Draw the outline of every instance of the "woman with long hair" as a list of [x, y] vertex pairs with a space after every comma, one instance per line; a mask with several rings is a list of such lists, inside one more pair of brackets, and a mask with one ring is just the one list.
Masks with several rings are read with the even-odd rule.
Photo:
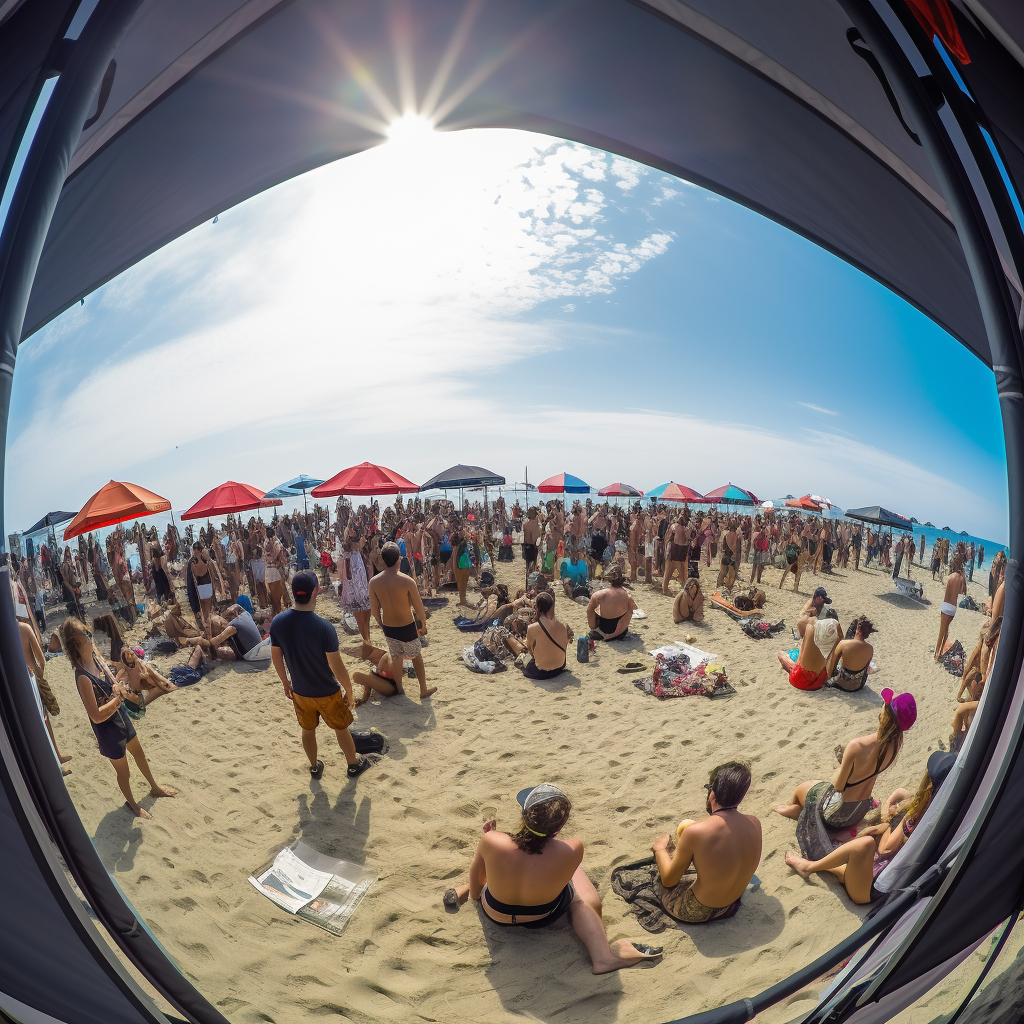
[[857, 825], [872, 807], [872, 791], [877, 777], [894, 763], [902, 746], [904, 734], [916, 721], [916, 702], [910, 693], [895, 695], [891, 689], [882, 691], [884, 705], [879, 715], [877, 733], [851, 740], [842, 751], [841, 762], [831, 782], [809, 781], [797, 787], [790, 803], [775, 806], [774, 811], [797, 821], [797, 838], [804, 856], [810, 860], [820, 860], [834, 848], [830, 832], [847, 831]]
[[[200, 613], [202, 624], [206, 630], [209, 638], [212, 634], [210, 625], [214, 599], [214, 585], [213, 566], [206, 552], [202, 541], [195, 541], [193, 545], [193, 555], [188, 563], [195, 583], [196, 591], [200, 606]], [[203, 536], [202, 529], [199, 536]]]
[[157, 601], [161, 603], [171, 599], [173, 595], [165, 554], [163, 549], [158, 542], [154, 542], [150, 548], [151, 564], [151, 573], [155, 589]]
[[469, 543], [464, 525], [457, 517], [453, 517], [451, 524], [451, 530], [449, 540], [451, 551], [451, 560], [452, 568], [459, 595], [459, 606], [467, 605], [467, 588], [472, 566]]
[[370, 640], [370, 600], [366, 568], [358, 538], [354, 541], [348, 532], [343, 543], [341, 557], [338, 561], [338, 572], [341, 583], [341, 604], [356, 620], [362, 641], [359, 657], [368, 658], [373, 649]]
[[74, 671], [77, 686], [102, 754], [110, 760], [116, 772], [118, 785], [135, 817], [150, 818], [149, 813], [139, 805], [132, 792], [127, 754], [131, 754], [137, 766], [151, 787], [149, 795], [155, 798], [175, 796], [176, 790], [158, 784], [154, 778], [131, 720], [124, 706], [129, 697], [129, 690], [116, 680], [110, 668], [100, 655], [83, 623], [75, 617], [67, 617], [60, 627], [60, 639]]

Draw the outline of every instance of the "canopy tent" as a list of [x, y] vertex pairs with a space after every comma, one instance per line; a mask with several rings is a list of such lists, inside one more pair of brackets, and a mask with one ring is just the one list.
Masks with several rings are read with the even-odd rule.
[[[420, 0], [403, 8], [403, 37], [415, 53], [414, 70], [397, 66], [406, 52], [391, 33], [393, 5], [341, 0], [146, 0], [97, 0], [64, 41], [77, 2], [0, 2], [0, 185], [6, 186], [30, 112], [48, 78], [57, 81], [14, 191], [0, 244], [0, 407], [6, 417], [17, 342], [102, 282], [201, 221], [294, 174], [377, 143], [387, 128], [378, 101], [403, 109], [392, 83], [410, 83], [416, 97], [437, 81], [440, 99], [424, 112], [443, 128], [495, 125], [539, 129], [606, 148], [713, 189], [798, 231], [902, 295], [996, 368], [1005, 432], [1022, 436], [1019, 302], [1024, 239], [1013, 205], [1024, 176], [1024, 27], [1016, 0], [795, 0], [567, 0], [516, 0], [467, 8], [463, 0]], [[929, 988], [1015, 906], [1024, 859], [1024, 772], [1013, 666], [1020, 656], [1021, 602], [1008, 585], [1002, 647], [958, 767], [902, 853], [875, 881], [893, 896], [856, 934], [774, 989], [715, 1011], [707, 1019], [744, 1021], [853, 954], [860, 943], [900, 922], [899, 938], [884, 937], [870, 957], [855, 958], [805, 1020], [887, 1019]], [[58, 851], [100, 922], [150, 983], [188, 1020], [222, 1024], [224, 1018], [173, 967], [102, 868], [50, 757], [14, 629], [9, 590], [0, 586], [1, 680], [0, 812], [4, 874], [20, 880], [0, 907], [5, 934], [17, 934], [2, 975], [6, 1005], [61, 1020], [117, 1022], [160, 1019], [150, 1000], [96, 938], [61, 872]], [[1024, 476], [1017, 445], [1008, 445], [1012, 575], [1022, 555]]]
[[570, 474], [562, 472], [545, 480], [538, 485], [537, 490], [542, 493], [560, 493], [587, 494], [591, 493], [591, 486], [581, 479]]
[[608, 485], [598, 491], [599, 496], [630, 497], [642, 497], [644, 492], [637, 489], [631, 485], [621, 482], [617, 482]]
[[704, 500], [703, 495], [689, 487], [671, 481], [659, 485], [646, 492], [646, 497], [652, 500], [659, 501], [686, 502], [700, 502]]
[[47, 514], [31, 527], [21, 532], [25, 534], [31, 534], [45, 530], [71, 520], [75, 517], [76, 513], [63, 511], [54, 511]]
[[506, 482], [504, 477], [478, 466], [471, 466], [459, 464], [434, 476], [420, 487], [420, 491], [426, 491], [434, 489], [457, 489], [473, 487], [480, 487], [503, 486]]
[[728, 483], [705, 494], [703, 500], [710, 503], [721, 503], [732, 504], [755, 505], [759, 503], [757, 497], [751, 492], [732, 484]]
[[850, 509], [846, 510], [846, 517], [868, 523], [900, 530], [913, 531], [914, 524], [908, 519], [879, 506], [870, 506], [865, 508]]
[[217, 517], [248, 510], [256, 509], [274, 504], [280, 505], [282, 500], [269, 498], [263, 492], [250, 485], [229, 480], [208, 492], [185, 512], [181, 514], [181, 520], [187, 520]]
[[170, 501], [136, 484], [111, 480], [90, 498], [64, 531], [64, 540], [105, 527], [153, 514], [171, 510]]
[[383, 495], [418, 492], [420, 487], [390, 469], [367, 462], [363, 462], [340, 472], [330, 479], [312, 490], [311, 494], [315, 497], [327, 497], [341, 495]]

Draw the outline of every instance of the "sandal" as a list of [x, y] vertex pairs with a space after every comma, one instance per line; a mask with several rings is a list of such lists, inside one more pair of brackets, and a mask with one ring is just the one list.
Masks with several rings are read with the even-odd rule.
[[617, 672], [621, 674], [627, 674], [639, 671], [643, 671], [646, 666], [642, 663], [633, 661], [635, 662], [629, 662], [617, 669]]

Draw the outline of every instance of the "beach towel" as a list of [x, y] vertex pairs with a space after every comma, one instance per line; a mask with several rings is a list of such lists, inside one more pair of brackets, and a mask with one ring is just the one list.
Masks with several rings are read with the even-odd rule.
[[775, 624], [771, 624], [766, 620], [758, 618], [759, 619], [751, 619], [740, 623], [740, 627], [747, 636], [755, 640], [768, 639], [785, 628], [785, 622], [782, 620]]
[[948, 672], [957, 677], [961, 677], [963, 673], [966, 656], [964, 649], [960, 641], [956, 640], [953, 644], [946, 649], [940, 657], [939, 661]]
[[736, 691], [728, 684], [724, 667], [718, 664], [703, 661], [695, 666], [687, 654], [680, 652], [669, 656], [660, 653], [655, 659], [655, 668], [652, 676], [636, 680], [633, 684], [644, 693], [662, 700], [678, 697], [697, 695], [712, 698], [732, 696]]
[[757, 615], [757, 609], [752, 609], [748, 611], [744, 611], [738, 608], [716, 591], [716, 592], [706, 599], [714, 606], [726, 612], [734, 618], [740, 620]]
[[968, 610], [980, 610], [977, 603], [971, 595], [966, 595], [959, 603], [959, 607]]
[[428, 597], [421, 599], [424, 607], [432, 610], [436, 610], [447, 606], [449, 602], [448, 597], [439, 596], [434, 597]]

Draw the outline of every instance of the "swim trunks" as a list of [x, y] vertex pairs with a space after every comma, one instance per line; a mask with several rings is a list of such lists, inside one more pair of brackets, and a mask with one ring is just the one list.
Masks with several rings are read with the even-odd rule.
[[415, 658], [421, 654], [421, 644], [416, 624], [413, 622], [403, 626], [393, 626], [383, 625], [383, 629], [391, 657], [406, 658]]
[[537, 545], [524, 543], [522, 546], [522, 552], [524, 560], [528, 563], [535, 562], [538, 556], [538, 549]]
[[739, 910], [741, 898], [723, 908], [709, 908], [702, 904], [693, 893], [692, 888], [697, 879], [696, 874], [686, 876], [675, 886], [670, 889], [665, 888], [659, 881], [655, 882], [654, 888], [663, 909], [669, 916], [681, 922], [697, 924], [730, 918]]
[[326, 725], [333, 729], [345, 729], [353, 722], [353, 715], [345, 700], [342, 690], [340, 688], [336, 693], [322, 697], [308, 697], [292, 692], [293, 703], [296, 716], [301, 728], [305, 730], [315, 730], [321, 717]]
[[816, 690], [821, 688], [826, 680], [826, 672], [824, 668], [815, 673], [805, 669], [801, 664], [795, 664], [789, 675], [789, 682], [795, 687], [802, 690]]
[[273, 583], [280, 582], [282, 577], [281, 576], [280, 570], [272, 566], [267, 566], [265, 570], [265, 583]]
[[212, 583], [206, 583], [202, 584], [198, 584], [196, 589], [197, 591], [197, 596], [202, 600], [211, 600], [213, 597], [213, 587]]
[[688, 556], [689, 552], [688, 545], [684, 545], [673, 543], [670, 545], [669, 560], [675, 562], [684, 562], [688, 561]]

